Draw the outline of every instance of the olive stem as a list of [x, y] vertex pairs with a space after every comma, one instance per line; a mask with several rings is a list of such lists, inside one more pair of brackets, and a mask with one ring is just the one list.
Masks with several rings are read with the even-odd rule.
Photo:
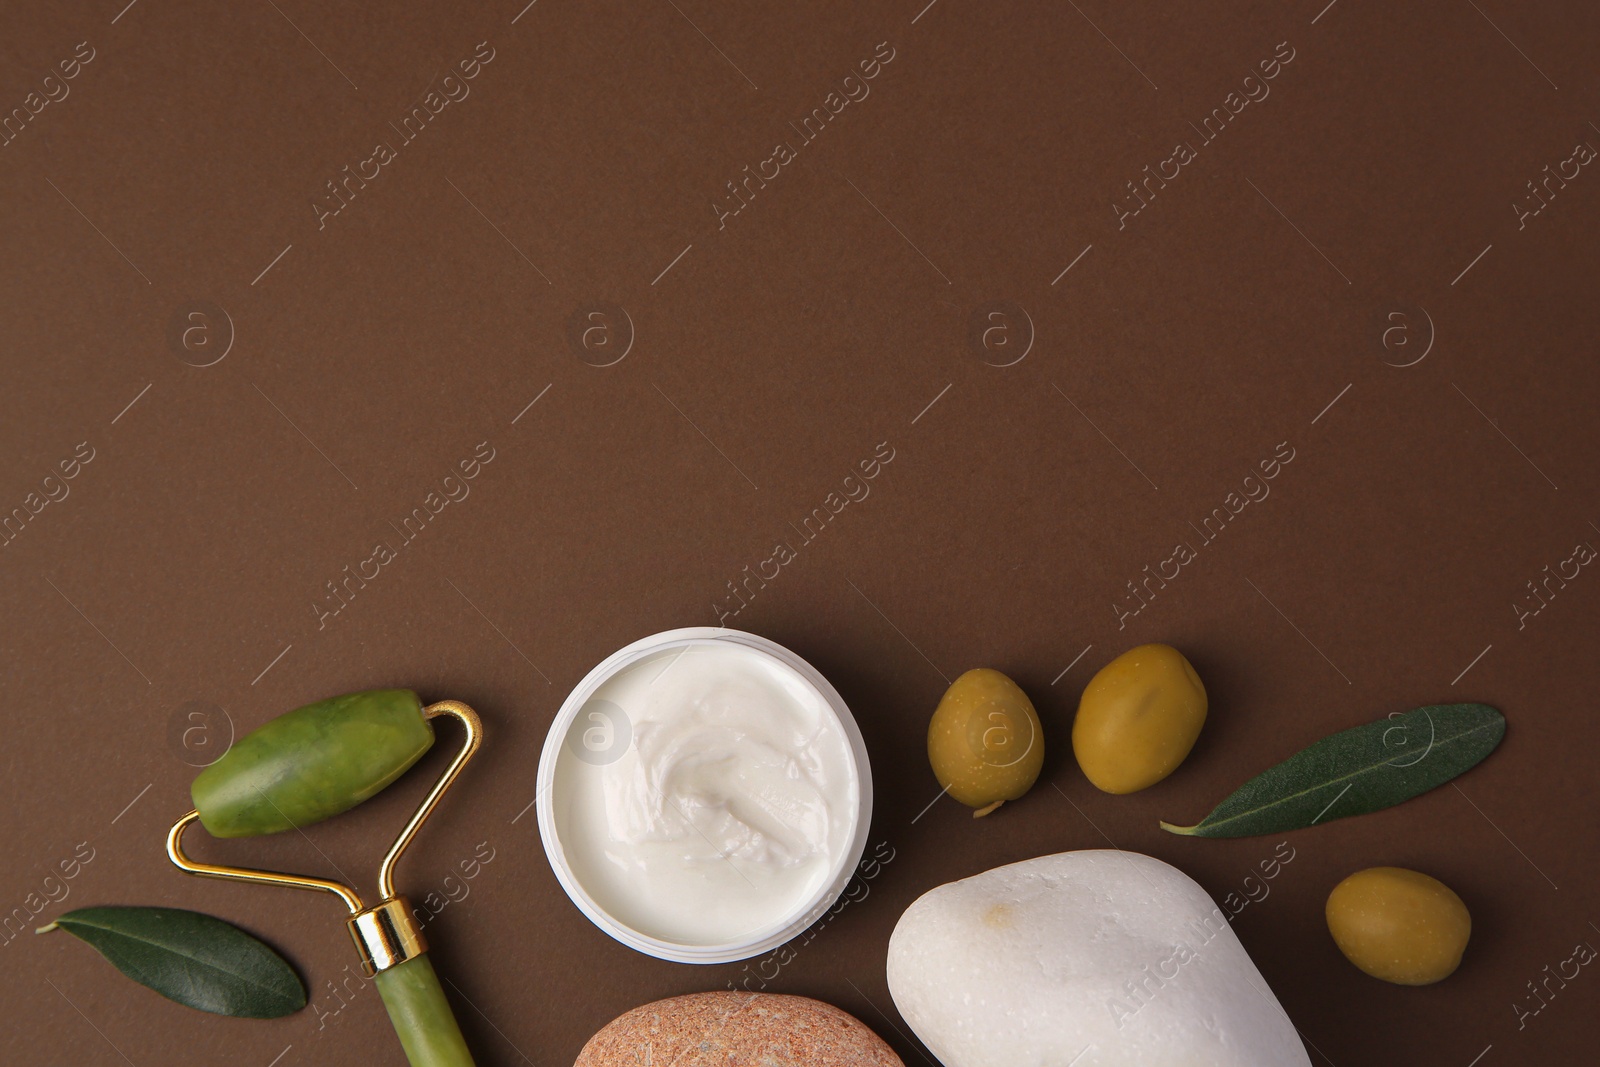
[[981, 818], [991, 813], [1000, 807], [1006, 801], [1002, 800], [998, 800], [973, 812], [973, 818]]

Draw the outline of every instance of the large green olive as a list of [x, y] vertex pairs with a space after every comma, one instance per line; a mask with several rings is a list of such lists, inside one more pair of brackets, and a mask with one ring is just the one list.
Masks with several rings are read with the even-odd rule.
[[1081, 698], [1072, 731], [1073, 750], [1085, 775], [1096, 787], [1108, 793], [1123, 794], [1140, 791], [1166, 778], [1186, 758], [1204, 725], [1208, 704], [1203, 684], [1185, 657], [1175, 649], [1165, 644], [1146, 644], [1127, 651], [1103, 667], [1088, 684]]
[[984, 816], [1008, 800], [1020, 799], [1035, 783], [1043, 763], [1043, 728], [1028, 696], [1006, 675], [991, 669], [973, 669], [958, 677], [945, 693], [930, 722], [927, 741], [930, 763], [937, 779], [953, 798], [975, 810], [974, 817]]
[[215, 837], [237, 837], [267, 834], [308, 825], [340, 813], [375, 795], [402, 774], [431, 747], [435, 735], [416, 694], [408, 690], [370, 690], [327, 699], [280, 715], [238, 740], [228, 752], [198, 775], [190, 791], [202, 824]]
[[1427, 985], [1444, 979], [1457, 969], [1471, 934], [1471, 917], [1463, 901], [1449, 887], [1427, 875], [1403, 868], [1381, 867], [1359, 871], [1340, 882], [1330, 894], [1324, 911], [1329, 930], [1341, 952], [1358, 968], [1375, 978], [1401, 985]]

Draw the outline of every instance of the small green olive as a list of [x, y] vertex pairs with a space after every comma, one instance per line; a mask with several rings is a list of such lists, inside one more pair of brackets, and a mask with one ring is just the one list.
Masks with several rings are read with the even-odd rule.
[[1079, 765], [1092, 784], [1107, 793], [1124, 794], [1145, 789], [1169, 776], [1189, 754], [1204, 724], [1208, 708], [1206, 692], [1194, 669], [1179, 651], [1162, 643], [1137, 646], [1114, 659], [1099, 671], [1084, 690], [1073, 725], [1072, 742]]
[[373, 690], [336, 697], [305, 706], [272, 719], [237, 741], [231, 749], [197, 776], [190, 791], [202, 825], [216, 837], [238, 837], [272, 833], [313, 823], [352, 808], [395, 780], [429, 749], [434, 739], [433, 727], [424, 716], [417, 694], [408, 690]]
[[1335, 943], [1350, 962], [1370, 976], [1400, 985], [1426, 985], [1441, 981], [1457, 969], [1471, 934], [1471, 917], [1464, 903], [1448, 886], [1425, 874], [1397, 867], [1375, 867], [1357, 872], [1344, 879], [1330, 892], [1325, 909], [1326, 921]]
[[1032, 787], [1044, 763], [1042, 725], [1029, 698], [1007, 675], [991, 669], [973, 669], [960, 676], [947, 690], [933, 714], [928, 733], [928, 754], [936, 779], [955, 800], [975, 809], [974, 818], [988, 814], [1008, 800], [1018, 799]]

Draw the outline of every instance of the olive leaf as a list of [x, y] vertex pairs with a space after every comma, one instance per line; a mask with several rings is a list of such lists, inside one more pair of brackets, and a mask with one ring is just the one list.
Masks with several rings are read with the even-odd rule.
[[44, 933], [59, 927], [91, 945], [127, 977], [181, 1004], [211, 1013], [252, 1018], [277, 1018], [305, 1007], [307, 993], [298, 975], [277, 952], [248, 933], [218, 918], [191, 911], [154, 907], [89, 907], [67, 912], [36, 932]]
[[1285, 832], [1344, 817], [1372, 812], [1403, 802], [1444, 783], [1474, 766], [1492, 752], [1504, 735], [1506, 721], [1497, 709], [1483, 704], [1456, 704], [1424, 707], [1349, 729], [1322, 739], [1245, 783], [1195, 826], [1177, 826], [1162, 821], [1161, 828], [1178, 835], [1227, 838]]

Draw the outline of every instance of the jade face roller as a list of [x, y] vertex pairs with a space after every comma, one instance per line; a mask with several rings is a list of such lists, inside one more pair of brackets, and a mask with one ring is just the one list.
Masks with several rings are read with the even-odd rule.
[[[426, 953], [427, 944], [406, 900], [395, 893], [392, 879], [395, 863], [481, 742], [481, 722], [471, 707], [451, 699], [425, 706], [410, 690], [370, 690], [327, 699], [278, 716], [237, 741], [227, 753], [199, 774], [190, 789], [195, 808], [174, 824], [167, 837], [167, 856], [182, 870], [197, 875], [325, 891], [341, 897], [352, 915], [346, 922], [367, 975], [374, 980], [412, 1067], [472, 1067], [473, 1061]], [[300, 828], [346, 811], [381, 791], [411, 767], [434, 743], [433, 719], [450, 715], [464, 726], [463, 746], [390, 847], [379, 868], [377, 885], [382, 901], [368, 908], [352, 888], [324, 879], [261, 870], [211, 865], [189, 860], [182, 848], [183, 831], [197, 819], [215, 837], [246, 837]]]

